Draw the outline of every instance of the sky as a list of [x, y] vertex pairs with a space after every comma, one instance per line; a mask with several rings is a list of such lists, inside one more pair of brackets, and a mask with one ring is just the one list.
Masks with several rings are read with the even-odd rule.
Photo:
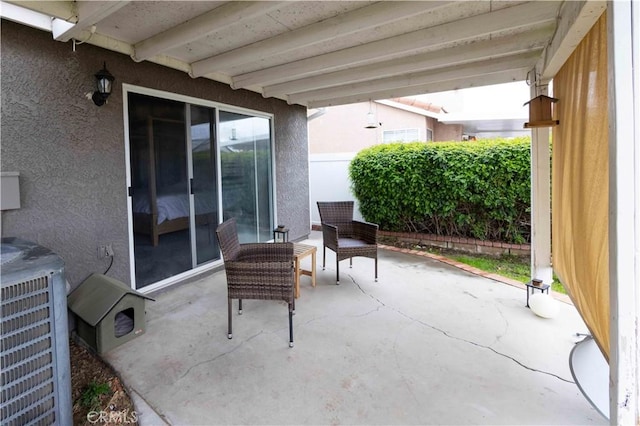
[[480, 118], [513, 118], [528, 117], [528, 107], [522, 105], [530, 100], [530, 88], [525, 81], [464, 89], [413, 96], [425, 102], [430, 102], [443, 107], [450, 115]]

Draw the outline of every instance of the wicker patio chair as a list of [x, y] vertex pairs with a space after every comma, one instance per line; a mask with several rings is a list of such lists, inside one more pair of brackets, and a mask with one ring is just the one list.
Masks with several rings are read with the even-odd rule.
[[323, 270], [325, 269], [326, 247], [336, 252], [336, 283], [340, 283], [339, 262], [345, 259], [350, 259], [350, 267], [352, 267], [352, 257], [372, 257], [375, 261], [375, 281], [377, 281], [378, 275], [377, 242], [378, 225], [366, 222], [353, 220], [354, 201], [317, 202], [321, 220], [323, 236]]
[[236, 220], [232, 217], [221, 224], [217, 227], [216, 233], [223, 256], [227, 280], [228, 298], [228, 338], [232, 339], [232, 299], [239, 299], [238, 314], [242, 315], [242, 299], [281, 300], [288, 303], [289, 313], [289, 346], [293, 348], [293, 329], [292, 316], [295, 309], [294, 289], [293, 248], [293, 243], [258, 243], [240, 244], [238, 238]]

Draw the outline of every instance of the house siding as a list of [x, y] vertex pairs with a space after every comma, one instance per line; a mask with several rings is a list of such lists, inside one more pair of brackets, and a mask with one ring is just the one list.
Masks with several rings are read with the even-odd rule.
[[[369, 108], [369, 103], [357, 103], [326, 108], [323, 115], [313, 119], [309, 123], [309, 150], [311, 154], [318, 154], [352, 152], [357, 152], [363, 149], [381, 143], [381, 135], [377, 129], [365, 129], [367, 115]], [[375, 107], [371, 108], [375, 113]]]
[[[351, 104], [334, 106], [326, 108], [322, 114], [309, 121], [309, 153], [317, 154], [355, 153], [369, 147], [383, 143], [385, 131], [412, 129], [419, 129], [421, 142], [427, 139], [427, 128], [433, 131], [433, 141], [447, 141], [462, 140], [463, 126], [456, 124], [444, 124], [439, 122], [434, 118], [375, 102], [362, 102]], [[374, 129], [366, 129], [368, 111], [373, 113], [377, 121], [382, 124]]]
[[[291, 239], [306, 237], [310, 229], [306, 108], [299, 106], [289, 106], [284, 101], [263, 98], [260, 94], [244, 90], [233, 90], [228, 85], [201, 78], [192, 80], [186, 73], [147, 62], [135, 63], [128, 56], [86, 44], [78, 45], [73, 53], [72, 43], [55, 42], [49, 33], [3, 20], [1, 27], [2, 78], [1, 83], [1, 170], [20, 172], [21, 209], [2, 212], [2, 236], [20, 237], [48, 247], [65, 259], [67, 280], [74, 288], [93, 272], [104, 272], [109, 264], [109, 259], [97, 259], [97, 246], [112, 243], [115, 255], [109, 275], [126, 283], [130, 282], [129, 242], [122, 84], [126, 83], [274, 114], [275, 153], [276, 159], [277, 221], [288, 225]], [[116, 79], [112, 93], [106, 105], [98, 107], [84, 95], [95, 90], [95, 74], [104, 63]]]

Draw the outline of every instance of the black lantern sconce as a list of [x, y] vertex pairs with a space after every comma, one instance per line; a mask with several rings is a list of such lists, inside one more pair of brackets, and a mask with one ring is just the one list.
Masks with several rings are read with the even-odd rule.
[[274, 237], [274, 242], [279, 243], [288, 242], [288, 236], [289, 230], [282, 225], [278, 225], [278, 227], [273, 231]]
[[97, 90], [92, 94], [92, 99], [97, 106], [101, 106], [105, 104], [107, 99], [111, 93], [112, 89], [112, 84], [115, 79], [113, 75], [106, 69], [106, 62], [105, 62], [102, 70], [98, 71], [95, 75], [97, 82]]

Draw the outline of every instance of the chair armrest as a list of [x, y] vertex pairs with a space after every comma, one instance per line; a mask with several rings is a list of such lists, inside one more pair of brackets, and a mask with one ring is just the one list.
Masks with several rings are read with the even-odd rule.
[[248, 243], [240, 245], [240, 251], [235, 261], [242, 262], [293, 262], [294, 258], [293, 253], [293, 243], [287, 242], [289, 243]]
[[379, 225], [367, 222], [360, 221], [352, 220], [354, 236], [364, 241], [369, 244], [377, 244], [377, 236]]
[[332, 247], [337, 247], [338, 243], [338, 228], [337, 226], [325, 223], [322, 223], [323, 242], [325, 246]]

